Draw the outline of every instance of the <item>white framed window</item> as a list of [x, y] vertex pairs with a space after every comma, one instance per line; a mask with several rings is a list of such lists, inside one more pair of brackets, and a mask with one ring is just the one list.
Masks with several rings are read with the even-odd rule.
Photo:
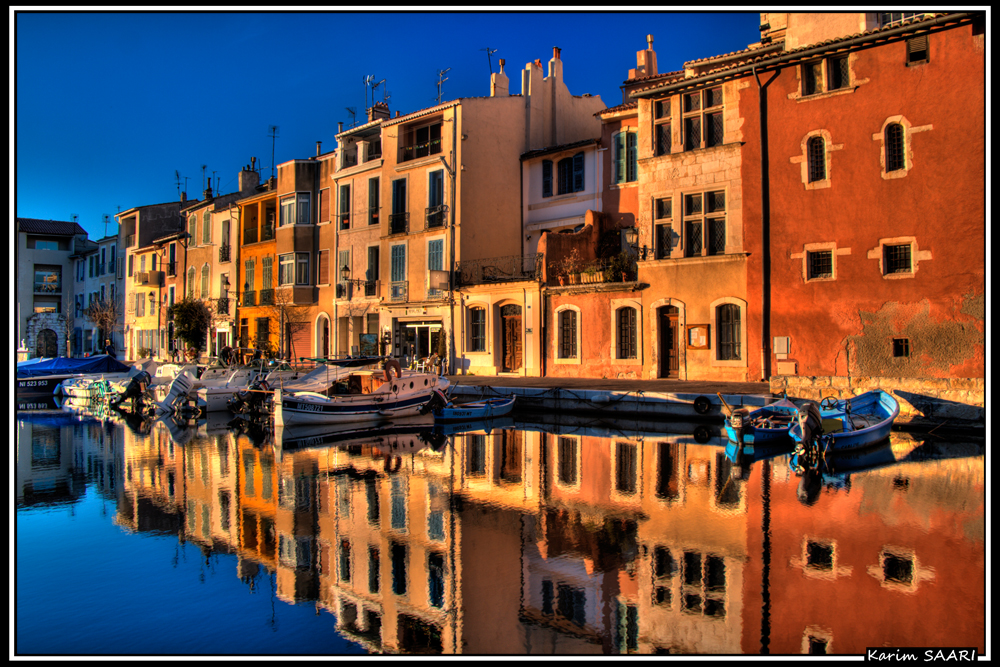
[[682, 126], [683, 134], [682, 139], [683, 151], [689, 151], [721, 145], [724, 141], [724, 98], [722, 85], [681, 95]]
[[712, 366], [746, 367], [748, 354], [746, 349], [747, 341], [747, 330], [746, 301], [733, 297], [724, 297], [713, 301], [710, 305], [711, 319], [710, 325], [715, 351], [712, 357]]
[[640, 301], [633, 299], [613, 299], [610, 305], [610, 330], [612, 334], [612, 348], [610, 357], [620, 364], [628, 364], [641, 365], [642, 361], [643, 339], [643, 328], [641, 324], [643, 320], [642, 306]]
[[556, 321], [555, 334], [555, 364], [578, 364], [582, 363], [581, 347], [582, 341], [581, 329], [582, 325], [582, 313], [579, 307], [572, 305], [563, 305], [556, 309], [555, 314]]
[[790, 158], [790, 164], [799, 164], [801, 181], [807, 190], [831, 188], [832, 153], [844, 149], [844, 144], [834, 144], [828, 130], [821, 129], [809, 132], [802, 139], [800, 143], [800, 153]]
[[836, 242], [804, 243], [802, 252], [790, 254], [790, 259], [802, 260], [802, 276], [803, 282], [820, 282], [837, 280], [837, 260], [838, 256], [851, 254], [851, 248], [838, 248]]
[[279, 285], [309, 285], [309, 252], [297, 252], [279, 255]]
[[920, 250], [916, 238], [912, 236], [879, 239], [879, 245], [869, 250], [867, 254], [868, 259], [878, 259], [880, 273], [884, 279], [906, 279], [915, 278], [919, 267], [919, 262], [932, 259], [931, 250]]
[[285, 226], [295, 224], [309, 224], [311, 220], [310, 213], [310, 194], [307, 192], [298, 192], [291, 195], [280, 198], [280, 207], [279, 226]]
[[932, 125], [914, 126], [908, 119], [901, 115], [896, 115], [885, 119], [880, 130], [872, 135], [872, 140], [880, 144], [880, 157], [881, 177], [886, 180], [906, 177], [914, 165], [914, 153], [912, 143], [912, 135], [934, 129]]

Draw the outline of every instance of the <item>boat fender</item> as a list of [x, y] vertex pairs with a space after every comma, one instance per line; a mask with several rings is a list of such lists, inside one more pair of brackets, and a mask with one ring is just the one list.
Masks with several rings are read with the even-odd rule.
[[711, 433], [707, 426], [703, 425], [700, 425], [695, 428], [693, 435], [696, 442], [700, 444], [704, 444], [708, 442], [711, 437]]
[[706, 414], [711, 407], [711, 402], [706, 396], [700, 396], [694, 400], [694, 407], [695, 411], [699, 414]]
[[385, 362], [385, 381], [392, 381], [393, 377], [392, 370], [395, 369], [395, 376], [397, 379], [401, 377], [402, 367], [398, 360], [390, 359]]

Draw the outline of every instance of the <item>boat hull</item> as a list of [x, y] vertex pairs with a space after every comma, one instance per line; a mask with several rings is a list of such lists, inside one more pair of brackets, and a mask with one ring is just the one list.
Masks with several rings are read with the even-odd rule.
[[[747, 413], [743, 430], [743, 442], [745, 447], [769, 447], [793, 444], [789, 437], [789, 432], [797, 414], [798, 408], [786, 398], [781, 401], [758, 408]], [[737, 433], [731, 424], [731, 417], [725, 422], [725, 429], [729, 443], [733, 445], [738, 445]], [[756, 425], [766, 420], [773, 422], [782, 421], [783, 423], [774, 427], [765, 427]]]
[[[831, 433], [825, 425], [823, 439], [829, 443], [828, 447], [829, 451], [842, 451], [863, 448], [880, 442], [889, 436], [895, 419], [899, 413], [899, 403], [890, 393], [880, 390], [874, 390], [838, 403], [836, 409], [821, 409], [820, 413], [825, 424], [835, 423], [839, 429]], [[794, 424], [788, 433], [794, 442], [802, 442], [802, 433], [799, 424]]]
[[501, 399], [491, 399], [452, 406], [440, 408], [434, 412], [436, 420], [446, 422], [458, 422], [483, 420], [506, 416], [512, 412], [515, 401], [515, 397]]
[[16, 391], [16, 398], [32, 397], [53, 396], [65, 380], [77, 377], [73, 375], [60, 375], [56, 376], [47, 376], [23, 378], [17, 378]]

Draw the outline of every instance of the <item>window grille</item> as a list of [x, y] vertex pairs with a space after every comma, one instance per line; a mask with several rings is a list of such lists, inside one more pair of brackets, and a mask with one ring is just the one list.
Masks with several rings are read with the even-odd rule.
[[719, 255], [725, 253], [726, 239], [726, 228], [725, 221], [721, 219], [711, 219], [709, 223], [710, 242], [708, 248], [709, 255]]
[[560, 358], [575, 358], [577, 355], [577, 342], [576, 338], [577, 318], [577, 312], [570, 310], [560, 313]]
[[732, 304], [724, 304], [717, 307], [718, 355], [718, 360], [740, 360], [740, 311], [739, 306]]
[[706, 126], [706, 130], [705, 143], [706, 147], [721, 145], [723, 141], [724, 132], [723, 115], [720, 111], [715, 113], [706, 114], [705, 118]]
[[822, 137], [815, 136], [810, 138], [807, 143], [808, 180], [810, 183], [825, 180], [826, 176], [825, 153], [825, 143]]
[[656, 259], [662, 259], [669, 258], [671, 253], [673, 244], [672, 237], [672, 225], [668, 224], [661, 224], [656, 226], [656, 237], [655, 241], [656, 245]]
[[694, 256], [701, 255], [702, 251], [702, 224], [699, 220], [698, 222], [690, 222], [686, 223], [686, 230], [687, 234], [686, 245], [686, 256]]
[[618, 359], [633, 359], [637, 358], [637, 346], [636, 313], [635, 309], [630, 307], [619, 308], [617, 321], [618, 335]]
[[825, 251], [808, 252], [808, 279], [825, 278], [829, 278], [833, 276], [833, 252], [829, 250]]
[[893, 341], [893, 356], [899, 358], [908, 358], [910, 354], [909, 340], [906, 338], [895, 338]]
[[701, 117], [685, 118], [685, 150], [693, 150], [700, 147], [701, 133]]
[[847, 55], [828, 59], [829, 79], [829, 90], [837, 90], [848, 87], [849, 83], [849, 63]]
[[903, 127], [897, 123], [892, 123], [886, 127], [884, 138], [886, 163], [885, 168], [887, 172], [895, 171], [904, 169], [905, 165], [905, 149]]
[[912, 271], [911, 258], [911, 248], [908, 243], [903, 245], [888, 245], [884, 246], [884, 262], [886, 274], [909, 273]]

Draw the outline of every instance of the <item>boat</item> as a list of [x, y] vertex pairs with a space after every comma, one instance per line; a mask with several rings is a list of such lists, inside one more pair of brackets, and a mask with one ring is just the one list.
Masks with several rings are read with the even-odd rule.
[[508, 415], [512, 412], [515, 401], [515, 396], [511, 395], [507, 397], [484, 399], [466, 403], [456, 404], [446, 398], [442, 395], [438, 398], [444, 398], [445, 404], [439, 407], [435, 407], [433, 411], [436, 420], [444, 422], [454, 422], [484, 420]]
[[818, 406], [812, 402], [808, 402], [801, 407], [796, 421], [789, 430], [789, 435], [795, 443], [809, 444], [819, 443], [823, 452], [834, 452], [862, 448], [879, 442], [888, 437], [894, 421], [899, 413], [899, 404], [896, 398], [886, 391], [876, 389], [848, 399], [824, 398]]
[[199, 387], [196, 383], [194, 391], [197, 397], [198, 406], [205, 412], [228, 411], [230, 402], [237, 393], [246, 389], [260, 378], [264, 379], [270, 387], [285, 380], [292, 381], [306, 375], [304, 370], [294, 368], [286, 362], [279, 362], [271, 366], [264, 362], [258, 362], [241, 368], [232, 369], [230, 375], [214, 379], [201, 379]]
[[109, 355], [103, 354], [79, 359], [74, 358], [60, 357], [39, 360], [32, 363], [19, 363], [16, 370], [16, 394], [18, 398], [28, 396], [53, 396], [64, 381], [74, 378], [87, 377], [99, 377], [103, 375], [128, 373], [131, 368]]
[[794, 444], [789, 438], [789, 431], [797, 417], [799, 408], [786, 397], [773, 403], [751, 410], [740, 408], [730, 411], [730, 416], [726, 419], [725, 428], [730, 445], [737, 447], [742, 444], [744, 448], [744, 453], [752, 455], [755, 447], [769, 444], [781, 446], [786, 443], [789, 448]]
[[282, 386], [274, 391], [274, 426], [368, 422], [420, 414], [435, 394], [435, 390], [445, 391], [450, 383], [445, 377], [432, 373], [402, 370], [398, 361], [391, 359], [386, 362], [386, 369], [352, 369], [325, 392], [289, 390]]
[[118, 389], [117, 385], [126, 386], [132, 378], [143, 372], [150, 373], [155, 373], [157, 368], [157, 362], [150, 359], [131, 365], [126, 373], [110, 373], [97, 376], [89, 375], [71, 378], [63, 381], [60, 386], [59, 390], [64, 397], [79, 399], [93, 399], [97, 393], [100, 397], [106, 394], [114, 395]]

